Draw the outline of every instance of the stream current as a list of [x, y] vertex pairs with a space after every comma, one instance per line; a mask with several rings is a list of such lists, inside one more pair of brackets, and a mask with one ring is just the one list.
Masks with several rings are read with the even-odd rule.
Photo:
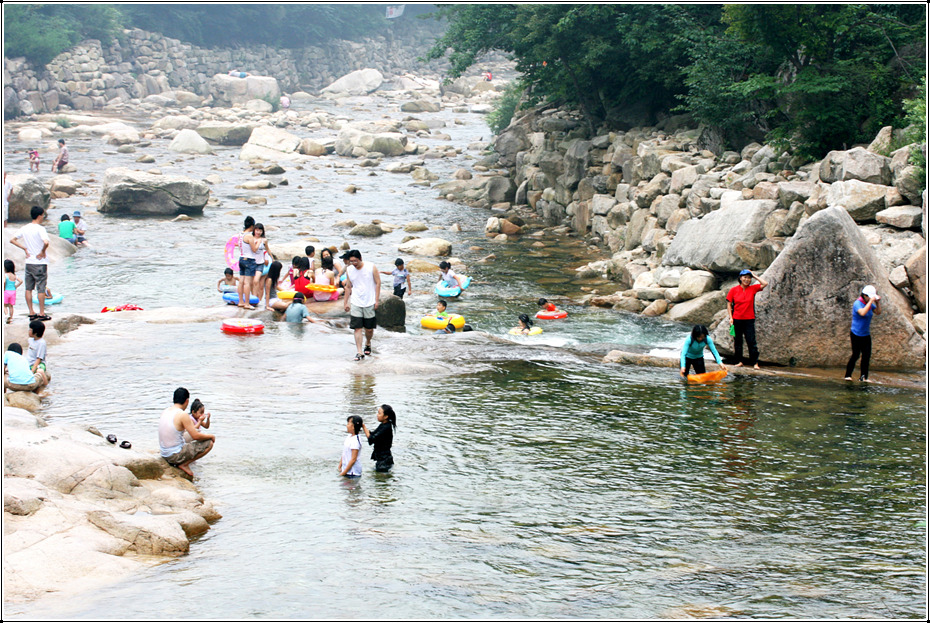
[[[599, 360], [613, 345], [675, 356], [690, 327], [571, 303], [581, 293], [572, 268], [584, 263], [585, 248], [576, 238], [548, 236], [501, 244], [483, 237], [488, 212], [437, 200], [437, 190], [409, 185], [411, 177], [353, 166], [353, 160], [330, 156], [298, 169], [283, 161], [289, 185], [257, 192], [233, 188], [255, 174], [234, 148], [217, 148], [215, 156], [177, 156], [158, 139], [148, 148], [162, 172], [200, 178], [217, 172], [225, 181], [211, 188], [221, 205], [188, 222], [89, 215], [91, 246], [50, 268], [50, 287], [66, 296], [52, 314], [99, 312], [103, 306], [132, 303], [149, 308], [218, 305], [223, 245], [249, 213], [267, 226], [270, 247], [309, 231], [327, 245], [347, 240], [382, 271], [391, 269], [403, 229], [377, 238], [347, 238], [338, 220], [461, 224], [462, 232], [440, 231], [475, 282], [450, 308], [476, 327], [473, 333], [439, 337], [419, 328], [418, 318], [435, 307], [434, 275], [416, 274], [407, 304], [407, 333], [375, 332], [373, 356], [358, 364], [348, 328], [269, 323], [263, 336], [224, 336], [218, 322], [151, 324], [113, 314], [73, 332], [48, 352], [54, 380], [44, 414], [50, 421], [93, 425], [142, 449], [157, 450], [156, 423], [174, 388], [182, 384], [213, 413], [214, 452], [194, 466], [197, 486], [224, 516], [182, 556], [91, 594], [6, 606], [8, 617], [105, 619], [262, 618], [653, 618], [691, 615], [812, 618], [922, 618], [926, 610], [926, 406], [922, 390], [788, 377], [736, 377], [712, 386], [683, 386], [674, 369], [605, 365]], [[391, 404], [398, 414], [393, 473], [376, 475], [366, 447], [362, 479], [344, 482], [336, 472], [348, 415], [362, 415], [370, 427], [381, 403]], [[69, 138], [75, 179], [102, 178], [107, 166], [137, 167], [135, 154], [120, 154], [97, 138]], [[539, 339], [506, 336], [520, 312], [532, 313], [540, 295], [560, 302], [570, 319], [546, 323]], [[490, 137], [482, 116], [446, 111], [417, 117], [444, 121], [453, 146]], [[312, 103], [350, 119], [396, 116], [396, 105], [373, 96], [344, 104]], [[25, 146], [7, 129], [3, 170], [26, 171]], [[48, 223], [92, 200], [96, 193], [54, 201]], [[425, 161], [444, 180], [469, 161], [462, 157]], [[248, 206], [237, 197], [266, 196], [268, 205]], [[302, 136], [324, 138], [334, 131], [323, 130]], [[491, 252], [497, 260], [474, 263]]]

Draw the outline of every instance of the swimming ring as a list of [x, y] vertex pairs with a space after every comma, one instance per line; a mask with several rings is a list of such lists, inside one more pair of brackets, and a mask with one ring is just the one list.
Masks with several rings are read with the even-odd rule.
[[[223, 293], [222, 296], [223, 300], [229, 304], [238, 304], [239, 300], [238, 293], [234, 292], [229, 292], [227, 293]], [[259, 298], [253, 295], [250, 295], [249, 302], [252, 305], [256, 305], [260, 302]]]
[[719, 370], [698, 374], [690, 374], [686, 377], [688, 382], [699, 383], [707, 383], [719, 381], [727, 375], [727, 370]]
[[463, 316], [455, 314], [444, 317], [439, 317], [432, 315], [428, 315], [421, 318], [421, 326], [427, 329], [437, 330], [445, 328], [448, 324], [450, 324], [457, 329], [461, 329], [465, 324], [465, 320]]
[[[543, 329], [539, 327], [534, 327], [530, 329], [527, 335], [531, 336], [538, 335], [543, 333]], [[524, 335], [521, 329], [515, 327], [509, 331], [509, 335]]]
[[277, 291], [277, 298], [283, 300], [292, 300], [297, 292], [293, 290], [286, 290], [284, 291]]
[[331, 294], [337, 291], [337, 287], [333, 285], [320, 284], [314, 283], [310, 283], [306, 285], [306, 289], [312, 292], [316, 292], [327, 293]]
[[129, 310], [143, 310], [143, 308], [133, 304], [126, 304], [119, 306], [112, 306], [104, 307], [101, 311], [101, 313], [122, 311]]
[[237, 285], [222, 284], [220, 287], [220, 291], [225, 293], [226, 292], [237, 292]]
[[264, 329], [264, 324], [259, 320], [243, 318], [236, 318], [227, 320], [223, 322], [221, 328], [223, 332], [235, 334], [262, 334]]
[[227, 266], [235, 272], [239, 270], [238, 259], [239, 261], [239, 236], [237, 235], [228, 240], [225, 246], [225, 259]]
[[[63, 294], [59, 294], [52, 297], [46, 297], [45, 302], [46, 305], [55, 304], [60, 304], [63, 300]], [[33, 303], [38, 304], [39, 302], [37, 291], [33, 291]]]
[[437, 284], [434, 291], [438, 296], [449, 297], [455, 297], [460, 295], [463, 290], [468, 288], [471, 282], [471, 276], [462, 277], [462, 289], [457, 286], [452, 287], [448, 286], [445, 282], [441, 281]]
[[535, 317], [539, 319], [563, 319], [567, 317], [567, 312], [563, 310], [557, 310], [555, 311], [540, 311], [535, 314]]

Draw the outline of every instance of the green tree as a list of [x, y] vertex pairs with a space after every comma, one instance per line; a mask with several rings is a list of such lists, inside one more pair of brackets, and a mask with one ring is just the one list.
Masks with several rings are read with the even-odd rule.
[[37, 4], [8, 4], [4, 9], [4, 54], [8, 57], [22, 56], [34, 64], [40, 66], [45, 65], [56, 56], [84, 39], [98, 39], [107, 43], [119, 33], [121, 16], [114, 7], [107, 5]]

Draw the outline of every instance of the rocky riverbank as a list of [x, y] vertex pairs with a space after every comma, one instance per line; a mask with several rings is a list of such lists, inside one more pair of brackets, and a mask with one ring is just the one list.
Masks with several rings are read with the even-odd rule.
[[590, 136], [577, 113], [552, 108], [535, 110], [518, 118], [495, 140], [495, 153], [481, 162], [484, 167], [501, 170], [493, 189], [476, 192], [476, 182], [458, 181], [439, 186], [448, 199], [496, 209], [499, 214], [488, 222], [488, 236], [520, 236], [526, 214], [553, 227], [569, 228], [596, 248], [608, 248], [612, 255], [577, 270], [611, 279], [623, 290], [613, 295], [590, 297], [591, 304], [689, 323], [708, 324], [721, 353], [732, 354], [724, 298], [742, 267], [762, 272], [773, 285], [756, 298], [762, 360], [792, 366], [840, 366], [848, 357], [849, 308], [863, 286], [872, 283], [883, 293], [886, 313], [875, 323], [873, 365], [888, 368], [922, 368], [926, 357], [926, 230], [927, 196], [908, 160], [912, 145], [888, 153], [895, 135], [891, 127], [883, 129], [870, 145], [830, 153], [820, 162], [804, 162], [769, 145], [749, 144], [739, 152], [715, 153], [701, 147], [700, 131], [675, 127], [682, 120], [671, 117], [662, 128], [636, 128]]
[[159, 456], [109, 444], [95, 428], [48, 424], [41, 417], [5, 404], [3, 410], [4, 460], [4, 600], [11, 603], [29, 600], [52, 593], [66, 595], [94, 588], [188, 551], [191, 540], [207, 531], [220, 515], [175, 468], [170, 468]]

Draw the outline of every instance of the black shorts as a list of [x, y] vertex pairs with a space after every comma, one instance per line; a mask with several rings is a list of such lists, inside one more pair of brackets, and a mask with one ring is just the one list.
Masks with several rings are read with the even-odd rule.
[[406, 292], [406, 287], [400, 286], [394, 286], [393, 290], [393, 294], [398, 297], [403, 298], [403, 297]]
[[352, 329], [376, 329], [376, 317], [367, 318], [356, 316], [350, 316], [350, 320], [349, 327]]

